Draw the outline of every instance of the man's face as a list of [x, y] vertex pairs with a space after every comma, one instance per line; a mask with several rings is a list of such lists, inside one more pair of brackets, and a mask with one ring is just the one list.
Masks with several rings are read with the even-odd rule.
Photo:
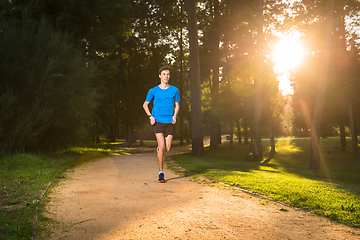
[[164, 70], [160, 73], [159, 77], [161, 81], [161, 82], [165, 83], [169, 83], [168, 82], [170, 78], [170, 71], [168, 70]]

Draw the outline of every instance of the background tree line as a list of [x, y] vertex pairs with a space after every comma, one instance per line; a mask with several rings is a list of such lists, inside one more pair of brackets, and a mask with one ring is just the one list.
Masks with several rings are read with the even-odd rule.
[[[81, 1], [67, 0], [50, 1], [44, 0], [16, 1], [0, 2], [1, 22], [1, 42], [1, 47], [5, 52], [1, 56], [1, 99], [0, 145], [3, 152], [42, 149], [62, 149], [75, 142], [68, 140], [83, 139], [89, 135], [95, 140], [104, 135], [111, 141], [124, 137], [130, 146], [136, 139], [144, 140], [153, 137], [141, 106], [149, 89], [158, 84], [157, 69], [164, 64], [172, 65], [171, 83], [179, 88], [181, 93], [181, 105], [176, 137], [183, 143], [191, 140], [191, 114], [189, 44], [187, 1], [179, 0], [85, 0]], [[330, 39], [324, 30], [328, 24], [329, 0], [309, 1], [249, 0], [195, 0], [198, 32], [202, 112], [202, 123], [204, 134], [211, 136], [210, 147], [215, 149], [221, 142], [221, 133], [230, 134], [230, 149], [236, 134], [239, 143], [249, 144], [252, 149], [254, 141], [261, 144], [255, 147], [255, 156], [262, 160], [261, 137], [283, 135], [284, 107], [291, 105], [293, 109], [293, 134], [309, 136], [317, 92], [321, 59], [326, 47], [330, 55], [321, 126], [322, 136], [334, 134], [334, 129], [338, 129], [341, 136], [341, 148], [345, 150], [345, 126], [349, 126], [354, 137], [354, 152], [357, 147], [356, 130], [359, 123], [359, 114], [356, 107], [359, 100], [358, 69], [358, 37], [356, 30], [359, 4], [356, 0], [336, 1], [331, 12], [334, 20], [329, 27]], [[301, 32], [306, 51], [304, 63], [292, 73], [294, 95], [290, 100], [281, 95], [273, 68], [275, 64], [271, 56], [272, 47], [280, 38], [278, 33], [287, 34], [293, 31]], [[29, 23], [33, 26], [32, 34], [39, 37], [46, 35], [63, 37], [61, 44], [68, 46], [70, 52], [62, 51], [53, 38], [53, 50], [46, 50], [47, 54], [65, 54], [65, 58], [59, 58], [58, 67], [47, 70], [46, 66], [52, 64], [51, 57], [45, 54], [44, 40], [33, 37], [18, 42], [19, 35], [30, 36]], [[59, 92], [45, 90], [40, 94], [41, 81]], [[27, 56], [41, 59], [29, 68]], [[71, 63], [72, 53], [79, 57], [79, 65]], [[22, 44], [11, 50], [8, 42]], [[6, 33], [13, 34], [13, 40], [5, 40]], [[34, 78], [33, 88], [25, 87], [31, 83]], [[34, 52], [30, 51], [35, 45], [39, 48]], [[12, 97], [18, 101], [11, 106]], [[47, 31], [41, 31], [42, 26], [47, 26]], [[275, 147], [272, 143], [271, 149], [275, 153]], [[81, 69], [85, 75], [76, 72]], [[40, 101], [34, 95], [43, 97]], [[69, 134], [63, 129], [69, 127]], [[61, 83], [63, 87], [53, 87]]]

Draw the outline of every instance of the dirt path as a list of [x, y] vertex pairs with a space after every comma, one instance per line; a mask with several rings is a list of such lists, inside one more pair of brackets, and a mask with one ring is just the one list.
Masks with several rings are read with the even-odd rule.
[[[164, 171], [168, 183], [162, 184], [157, 183], [157, 161], [154, 152], [127, 156], [126, 155], [110, 157], [86, 164], [76, 168], [66, 174], [66, 179], [55, 188], [50, 195], [51, 201], [48, 205], [48, 216], [58, 221], [54, 226], [54, 231], [50, 239], [69, 239], [73, 240], [98, 239], [112, 240], [123, 239], [293, 239], [360, 239], [360, 229], [351, 228], [311, 214], [269, 201], [226, 187], [221, 188], [192, 182], [185, 178], [176, 175], [169, 170]], [[173, 148], [172, 153], [185, 151], [185, 148]], [[280, 211], [285, 208], [289, 211]]]

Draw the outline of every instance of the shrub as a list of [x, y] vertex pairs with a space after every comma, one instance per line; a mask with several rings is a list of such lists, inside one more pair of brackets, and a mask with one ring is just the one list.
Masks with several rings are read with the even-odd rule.
[[84, 124], [95, 110], [99, 96], [96, 85], [96, 67], [86, 59], [85, 54], [78, 49], [64, 33], [54, 31], [46, 19], [42, 19], [40, 23], [36, 23], [30, 20], [23, 20], [21, 24], [4, 20], [0, 20], [0, 76], [1, 80], [0, 91], [0, 152], [9, 153], [21, 151], [40, 151], [64, 149], [82, 138], [85, 132]]

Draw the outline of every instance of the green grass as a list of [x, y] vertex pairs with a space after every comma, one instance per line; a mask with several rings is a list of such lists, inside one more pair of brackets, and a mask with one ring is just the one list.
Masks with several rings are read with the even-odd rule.
[[[64, 178], [63, 173], [66, 170], [93, 160], [113, 155], [138, 153], [138, 151], [131, 150], [113, 149], [107, 145], [103, 144], [89, 146], [85, 148], [72, 148], [65, 152], [51, 155], [16, 154], [0, 158], [0, 239], [32, 239], [32, 233], [36, 230], [39, 233], [46, 233], [46, 228], [47, 222], [52, 220], [41, 215], [41, 213], [47, 200], [39, 201], [41, 194], [44, 190], [49, 182], [56, 176], [55, 183]], [[39, 218], [39, 223], [35, 230], [34, 218], [36, 212], [40, 213]]]
[[[52, 158], [44, 156], [40, 156], [29, 154], [17, 154], [10, 156], [0, 158], [0, 206], [0, 239], [29, 239], [31, 235], [35, 230], [34, 223], [34, 217], [36, 212], [41, 212], [44, 206], [43, 202], [39, 200], [41, 193], [56, 174], [61, 174], [66, 168], [74, 165], [77, 156], [70, 154], [63, 154], [61, 158]], [[38, 231], [43, 230], [39, 228]]]
[[[110, 142], [102, 140], [98, 143], [94, 142], [89, 144], [89, 147], [94, 147], [92, 148], [99, 147], [110, 149], [115, 149], [119, 147], [123, 148], [128, 147], [128, 143], [124, 141]], [[154, 139], [154, 141], [144, 141], [144, 144], [148, 147], [154, 147], [154, 149], [157, 145], [157, 143]], [[140, 143], [138, 140], [137, 142], [132, 144], [132, 147], [140, 147]]]
[[234, 144], [234, 149], [230, 151], [228, 147], [228, 143], [224, 143], [216, 150], [207, 149], [203, 157], [192, 156], [191, 154], [177, 155], [172, 157], [178, 164], [187, 170], [187, 175], [203, 176], [214, 182], [222, 182], [233, 186], [237, 186], [272, 198], [303, 209], [314, 212], [316, 214], [329, 217], [334, 220], [355, 227], [360, 227], [360, 159], [352, 157], [350, 146], [347, 152], [343, 152], [338, 149], [339, 139], [330, 138], [321, 140], [322, 153], [321, 158], [321, 171], [309, 171], [309, 153], [310, 139], [295, 139], [277, 140], [276, 145], [276, 154], [272, 156], [269, 153], [269, 142], [263, 140], [264, 160], [260, 162], [249, 161], [245, 158], [249, 152], [249, 145]]

